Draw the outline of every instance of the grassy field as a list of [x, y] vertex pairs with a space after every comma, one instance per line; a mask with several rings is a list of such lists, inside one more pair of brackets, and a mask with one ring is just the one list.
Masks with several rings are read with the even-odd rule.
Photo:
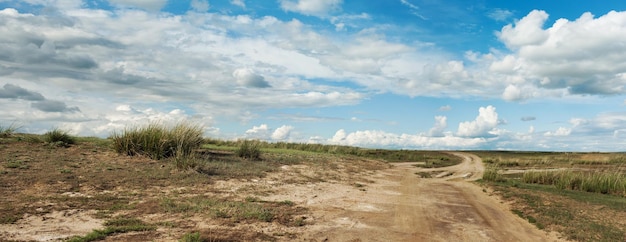
[[495, 193], [511, 203], [512, 211], [542, 229], [560, 232], [568, 239], [576, 241], [626, 241], [626, 154], [618, 153], [568, 153], [546, 152], [515, 152], [483, 151], [475, 153], [482, 158], [487, 167], [482, 182], [490, 188]]
[[[13, 125], [0, 128], [0, 224], [15, 224], [27, 215], [45, 216], [53, 212], [76, 209], [96, 212], [93, 216], [103, 221], [104, 227], [83, 235], [72, 237], [69, 241], [91, 241], [128, 234], [124, 239], [151, 240], [163, 235], [161, 231], [172, 231], [174, 239], [184, 241], [217, 241], [239, 238], [274, 240], [278, 238], [291, 238], [289, 233], [270, 234], [238, 229], [238, 226], [257, 223], [267, 223], [286, 228], [295, 228], [307, 225], [307, 209], [289, 200], [269, 201], [258, 198], [272, 191], [243, 186], [234, 191], [222, 190], [215, 185], [234, 180], [250, 182], [283, 171], [284, 166], [307, 166], [306, 171], [298, 171], [297, 175], [285, 178], [280, 182], [302, 184], [328, 181], [353, 185], [356, 190], [366, 189], [367, 180], [349, 174], [364, 174], [389, 167], [389, 162], [415, 162], [422, 167], [438, 167], [459, 164], [460, 158], [444, 152], [425, 151], [369, 149], [332, 145], [285, 143], [272, 143], [250, 140], [228, 141], [202, 138], [198, 127], [191, 124], [168, 126], [150, 124], [143, 127], [134, 127], [115, 133], [108, 139], [89, 137], [75, 137], [62, 130], [54, 129], [41, 135], [16, 133], [19, 128]], [[624, 241], [626, 230], [626, 153], [575, 153], [478, 151], [474, 153], [482, 158], [487, 167], [481, 185], [485, 185], [485, 191], [501, 197], [510, 204], [511, 211], [542, 229], [561, 232], [568, 239], [579, 241]], [[194, 229], [198, 221], [212, 220], [222, 227], [208, 231]], [[190, 217], [198, 217], [196, 222], [191, 222]]]
[[[280, 171], [285, 166], [299, 166], [310, 167], [278, 181], [293, 184], [307, 184], [326, 181], [349, 184], [356, 190], [364, 190], [368, 181], [355, 175], [389, 167], [388, 162], [416, 161], [433, 166], [439, 166], [459, 163], [459, 159], [446, 153], [426, 151], [360, 149], [354, 147], [302, 144], [270, 143], [250, 140], [224, 141], [204, 139], [194, 124], [182, 124], [171, 126], [150, 124], [142, 127], [133, 127], [112, 134], [110, 138], [75, 137], [60, 129], [54, 129], [41, 135], [17, 133], [17, 127], [1, 128], [0, 142], [0, 225], [16, 224], [26, 216], [50, 216], [55, 211], [94, 211], [93, 217], [103, 221], [103, 227], [83, 235], [71, 237], [68, 241], [92, 241], [110, 237], [126, 240], [147, 241], [163, 236], [163, 231], [172, 231], [175, 240], [190, 241], [227, 241], [232, 238], [273, 240], [293, 236], [288, 233], [260, 233], [238, 228], [260, 223], [281, 227], [287, 231], [307, 224], [307, 209], [289, 200], [269, 201], [258, 198], [273, 191], [248, 185], [232, 190], [224, 190], [215, 185], [235, 181], [254, 185], [254, 181]], [[202, 221], [212, 221], [221, 229], [201, 230], [193, 229]]]

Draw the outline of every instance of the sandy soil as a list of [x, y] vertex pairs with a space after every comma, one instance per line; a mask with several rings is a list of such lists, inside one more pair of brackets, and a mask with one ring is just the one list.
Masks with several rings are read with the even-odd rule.
[[[309, 210], [301, 216], [304, 226], [287, 226], [276, 223], [257, 222], [249, 223], [226, 223], [201, 217], [181, 217], [177, 215], [148, 213], [135, 215], [150, 223], [169, 221], [175, 224], [184, 224], [184, 228], [159, 227], [157, 231], [146, 234], [121, 234], [108, 237], [105, 241], [131, 241], [136, 240], [175, 241], [188, 231], [213, 231], [217, 233], [232, 234], [229, 239], [265, 240], [258, 235], [269, 236], [271, 240], [286, 241], [559, 241], [556, 235], [543, 232], [512, 213], [506, 204], [489, 195], [479, 186], [470, 182], [481, 178], [484, 168], [481, 159], [469, 153], [453, 152], [452, 154], [462, 157], [464, 162], [451, 167], [427, 169], [415, 167], [415, 163], [396, 163], [389, 165], [376, 161], [369, 162], [379, 168], [373, 170], [363, 169], [364, 161], [339, 161], [321, 166], [302, 164], [281, 167], [280, 171], [258, 179], [233, 179], [214, 182], [210, 187], [179, 187], [173, 186], [148, 188], [143, 192], [157, 196], [176, 191], [187, 191], [193, 194], [214, 193], [231, 197], [257, 196], [266, 201], [290, 201]], [[13, 224], [0, 224], [0, 240], [41, 241], [57, 241], [76, 235], [84, 235], [93, 230], [102, 228], [104, 220], [95, 218], [96, 209], [84, 208], [63, 209], [59, 206], [35, 202], [24, 206], [39, 207]], [[22, 193], [41, 193], [52, 189], [57, 183], [40, 188], [37, 184], [25, 185]], [[80, 192], [60, 194], [62, 196], [93, 196], [103, 192], [80, 188]], [[150, 162], [144, 162], [145, 167], [158, 165]], [[140, 202], [137, 206], [139, 210], [147, 205]], [[428, 173], [431, 178], [420, 178]], [[116, 185], [114, 189], [125, 189]], [[33, 166], [28, 171], [37, 169]], [[123, 164], [129, 161], [118, 161]]]
[[[301, 238], [304, 241], [560, 241], [555, 234], [550, 235], [538, 229], [510, 212], [506, 205], [483, 192], [477, 185], [467, 182], [481, 178], [484, 168], [480, 158], [471, 154], [454, 152], [455, 155], [463, 157], [463, 162], [456, 166], [429, 169], [417, 168], [411, 163], [395, 163], [392, 168], [379, 172], [371, 177], [372, 182], [358, 192], [350, 187], [327, 184], [321, 184], [305, 189], [286, 187], [281, 194], [272, 196], [267, 199], [288, 199], [306, 204], [312, 208], [315, 224], [308, 227]], [[428, 172], [433, 174], [435, 178], [419, 178], [416, 172]]]

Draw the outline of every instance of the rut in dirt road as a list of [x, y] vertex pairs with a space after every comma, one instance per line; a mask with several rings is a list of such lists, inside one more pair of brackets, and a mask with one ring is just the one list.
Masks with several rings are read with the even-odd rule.
[[[330, 225], [318, 234], [330, 241], [551, 241], [555, 240], [529, 223], [513, 214], [502, 204], [492, 197], [487, 196], [480, 187], [467, 181], [480, 179], [484, 170], [481, 159], [477, 156], [460, 152], [452, 153], [463, 158], [462, 164], [444, 168], [426, 169], [417, 168], [411, 163], [397, 164], [392, 168], [383, 172], [365, 193], [343, 198], [355, 201], [353, 206], [344, 208], [336, 214], [344, 221], [351, 221], [351, 223], [336, 223], [334, 228]], [[419, 171], [443, 174], [441, 178], [420, 178], [415, 173]], [[378, 208], [368, 211], [359, 208], [364, 207]]]

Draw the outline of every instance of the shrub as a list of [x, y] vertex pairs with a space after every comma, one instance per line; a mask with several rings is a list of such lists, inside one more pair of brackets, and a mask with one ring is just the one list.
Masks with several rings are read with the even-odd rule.
[[57, 128], [47, 132], [43, 135], [44, 141], [48, 143], [60, 146], [67, 146], [71, 144], [74, 144], [76, 141], [74, 137], [68, 134], [68, 132]]
[[192, 154], [193, 150], [197, 148], [202, 144], [203, 140], [202, 136], [203, 130], [201, 126], [184, 122], [176, 125], [169, 129], [165, 126], [159, 123], [151, 123], [143, 127], [128, 128], [120, 133], [114, 132], [110, 138], [113, 140], [113, 147], [119, 153], [131, 156], [138, 155], [145, 155], [153, 159], [158, 160], [171, 157], [175, 157], [181, 159], [188, 157]]
[[260, 160], [261, 152], [260, 147], [260, 143], [261, 142], [257, 141], [244, 140], [240, 142], [240, 145], [236, 152], [237, 156], [242, 157], [240, 158], [255, 160]]

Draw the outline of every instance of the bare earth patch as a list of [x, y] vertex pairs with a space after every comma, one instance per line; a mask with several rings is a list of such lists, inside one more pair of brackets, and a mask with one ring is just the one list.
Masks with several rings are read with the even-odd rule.
[[[94, 230], [105, 228], [104, 222], [121, 217], [137, 218], [148, 224], [156, 226], [156, 230], [111, 234], [105, 241], [175, 241], [192, 232], [200, 232], [203, 238], [216, 241], [482, 241], [558, 241], [557, 236], [543, 232], [511, 212], [507, 205], [483, 192], [482, 188], [468, 181], [480, 178], [484, 169], [478, 157], [464, 153], [453, 153], [465, 160], [459, 165], [443, 168], [417, 168], [414, 163], [391, 164], [379, 161], [350, 157], [329, 156], [295, 163], [275, 164], [276, 170], [257, 177], [226, 178], [192, 171], [179, 171], [167, 162], [118, 155], [106, 148], [89, 143], [79, 144], [69, 148], [52, 148], [41, 144], [15, 143], [0, 143], [0, 240], [31, 241], [60, 241], [76, 235], [85, 235]], [[432, 178], [421, 178], [419, 174], [432, 174]]]

